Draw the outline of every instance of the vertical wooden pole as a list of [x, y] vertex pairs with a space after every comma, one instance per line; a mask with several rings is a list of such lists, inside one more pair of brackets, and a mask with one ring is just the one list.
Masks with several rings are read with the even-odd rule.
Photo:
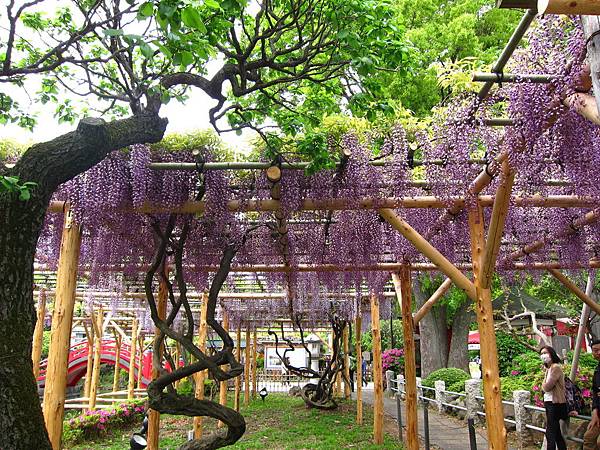
[[[138, 329], [138, 319], [134, 317], [132, 325], [131, 343], [130, 350], [129, 368], [128, 387], [128, 400], [132, 400], [134, 398], [135, 378], [136, 354], [137, 349]], [[137, 369], [141, 372], [141, 366]]]
[[503, 410], [501, 396], [497, 349], [494, 328], [493, 311], [490, 288], [481, 288], [481, 265], [483, 252], [485, 248], [484, 223], [482, 208], [478, 204], [475, 208], [471, 208], [468, 215], [471, 239], [471, 247], [474, 281], [477, 297], [476, 312], [480, 335], [484, 399], [489, 450], [503, 450], [507, 448], [506, 431], [504, 424], [503, 415], [499, 413]]
[[138, 330], [138, 343], [137, 345], [139, 349], [138, 354], [138, 360], [137, 365], [138, 363], [137, 384], [136, 382], [137, 389], [141, 389], [142, 387], [143, 370], [144, 348], [144, 344], [145, 338], [144, 333]]
[[[235, 386], [234, 405], [234, 409], [239, 412], [240, 406], [240, 394], [241, 374], [235, 378]], [[237, 333], [237, 344], [236, 359], [240, 362], [241, 356], [241, 324], [238, 324]]]
[[67, 203], [65, 213], [57, 275], [57, 283], [52, 323], [52, 336], [50, 345], [44, 394], [43, 413], [50, 441], [54, 450], [59, 450], [61, 446], [61, 438], [63, 429], [64, 405], [67, 379], [68, 361], [77, 276], [77, 269], [80, 251], [81, 233], [79, 226], [72, 219], [72, 214]]
[[[219, 387], [219, 404], [226, 406], [227, 404], [228, 381], [221, 381]], [[225, 331], [229, 332], [229, 318], [226, 310], [223, 310], [223, 314], [222, 325]], [[220, 428], [225, 424], [220, 420], [217, 425], [218, 428]], [[227, 370], [228, 366], [225, 366], [224, 370]]]
[[348, 324], [346, 324], [343, 331], [343, 340], [344, 362], [344, 375], [345, 379], [344, 384], [344, 396], [347, 400], [351, 395], [350, 376], [350, 371], [349, 348], [349, 329]]
[[363, 378], [362, 377], [362, 358], [361, 337], [362, 319], [359, 311], [356, 318], [355, 323], [356, 351], [356, 390], [357, 412], [357, 416], [356, 418], [357, 424], [362, 425], [363, 421], [363, 412], [362, 389]]
[[[84, 397], [89, 400], [91, 386], [92, 376], [93, 363], [94, 345], [94, 337], [95, 335], [93, 323], [90, 324], [92, 326], [88, 327], [84, 321], [84, 328], [86, 332], [87, 348], [87, 360], [85, 377], [84, 386]], [[92, 314], [91, 318], [92, 322], [93, 322], [94, 318]]]
[[398, 274], [393, 273], [393, 281], [397, 296], [401, 304], [401, 309], [403, 329], [405, 358], [405, 370], [406, 412], [406, 442], [408, 450], [418, 450], [419, 446], [418, 433], [417, 398], [416, 373], [415, 345], [414, 334], [414, 324], [412, 316], [411, 279], [410, 269], [404, 265]]
[[257, 378], [257, 357], [258, 353], [257, 350], [257, 332], [255, 328], [253, 335], [253, 346], [252, 369], [252, 398], [255, 399], [257, 394], [257, 387], [258, 383]]
[[102, 309], [100, 309], [93, 317], [92, 322], [93, 320], [95, 334], [94, 357], [90, 393], [88, 403], [88, 409], [92, 411], [95, 409], [96, 400], [98, 388], [101, 361], [102, 339], [103, 335], [102, 324], [104, 317]]
[[[207, 327], [208, 294], [204, 292], [203, 296], [200, 314], [199, 328], [198, 332], [199, 338], [199, 342], [198, 346], [201, 351], [205, 353], [206, 351]], [[197, 373], [195, 377], [196, 384], [195, 393], [195, 398], [200, 400], [204, 399], [204, 384], [207, 372], [206, 369]], [[203, 432], [203, 417], [196, 416], [198, 417], [194, 417], [194, 424], [193, 428], [194, 432], [194, 439], [201, 439]]]
[[245, 353], [244, 376], [244, 405], [247, 406], [249, 405], [250, 397], [250, 382], [251, 360], [250, 362], [251, 354], [250, 350], [251, 342], [251, 335], [248, 323], [246, 325], [245, 340]]
[[379, 300], [377, 296], [373, 294], [370, 299], [371, 307], [372, 344], [373, 346], [373, 370], [374, 392], [374, 424], [373, 428], [374, 438], [374, 444], [379, 445], [383, 444], [383, 415], [384, 411], [383, 394], [381, 347], [381, 336], [379, 312]]
[[120, 334], [114, 329], [115, 345], [115, 363], [113, 381], [113, 392], [117, 392], [119, 390], [120, 376], [120, 366], [121, 350], [122, 338]]
[[37, 312], [37, 317], [33, 340], [32, 357], [34, 378], [37, 379], [40, 371], [40, 362], [43, 343], [44, 320], [46, 311], [46, 289], [41, 287], [40, 291]]
[[[147, 450], [159, 450], [160, 412], [149, 408], [148, 413], [148, 423], [147, 446]], [[161, 277], [157, 299], [157, 308], [159, 318], [164, 320], [166, 317], [166, 312], [168, 293], [168, 287]], [[152, 371], [152, 379], [156, 379], [159, 375], [158, 369], [153, 366]], [[159, 361], [162, 361], [164, 347], [159, 348]], [[155, 339], [157, 339], [160, 334], [160, 330], [156, 327], [155, 332]], [[169, 276], [165, 266], [165, 276]]]

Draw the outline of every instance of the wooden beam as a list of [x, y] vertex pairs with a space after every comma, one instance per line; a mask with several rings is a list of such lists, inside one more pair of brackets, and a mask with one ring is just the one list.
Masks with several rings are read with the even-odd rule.
[[[205, 291], [203, 295], [198, 331], [198, 348], [204, 353], [206, 353], [206, 344], [208, 328], [207, 322], [208, 304], [208, 295]], [[195, 399], [204, 400], [204, 386], [207, 373], [206, 369], [195, 374]], [[194, 439], [197, 440], [202, 438], [203, 432], [203, 416], [196, 416], [193, 421]]]
[[[241, 378], [241, 374], [235, 377], [234, 389], [235, 389], [234, 394], [234, 409], [239, 413], [240, 407], [240, 398]], [[237, 343], [236, 358], [239, 362], [241, 359], [241, 324], [238, 323], [237, 334]]]
[[73, 313], [74, 307], [78, 264], [80, 252], [81, 234], [79, 225], [73, 222], [72, 212], [66, 204], [57, 276], [57, 284], [52, 321], [52, 333], [46, 373], [46, 383], [44, 393], [43, 412], [48, 434], [53, 450], [59, 450], [61, 446], [61, 440], [63, 428], [64, 406], [67, 378], [68, 361]]
[[555, 269], [548, 269], [548, 271], [566, 287], [570, 291], [574, 294], [587, 305], [589, 306], [589, 308], [597, 314], [600, 315], [600, 305], [597, 303], [589, 296], [570, 280], [561, 272]]
[[251, 344], [250, 342], [251, 338], [251, 334], [248, 323], [246, 324], [245, 337], [245, 350], [244, 373], [244, 405], [248, 407], [250, 400], [250, 369], [251, 371], [250, 350]]
[[119, 367], [121, 354], [122, 337], [116, 329], [113, 329], [116, 350], [115, 355], [115, 362], [113, 380], [113, 392], [119, 391], [120, 375], [120, 365]]
[[415, 314], [413, 318], [413, 323], [415, 327], [420, 321], [431, 309], [446, 293], [452, 285], [452, 281], [450, 278], [446, 278], [444, 281], [432, 295], [421, 307]]
[[487, 239], [482, 263], [480, 283], [483, 289], [490, 287], [492, 277], [495, 271], [496, 261], [500, 247], [504, 229], [505, 220], [508, 213], [511, 193], [515, 175], [515, 171], [510, 168], [507, 160], [503, 163], [502, 178], [496, 192], [494, 204], [489, 226]]
[[356, 352], [356, 402], [357, 412], [356, 421], [358, 425], [363, 425], [363, 412], [362, 389], [363, 378], [362, 375], [362, 350], [361, 343], [362, 321], [360, 310], [357, 314], [355, 321], [355, 334], [356, 340], [355, 344]]
[[485, 247], [484, 222], [482, 208], [478, 206], [469, 210], [469, 222], [474, 281], [477, 294], [476, 299], [476, 313], [480, 333], [484, 399], [488, 439], [488, 445], [491, 450], [505, 450], [507, 445], [503, 414], [499, 413], [503, 410], [501, 394], [498, 361], [491, 295], [490, 289], [482, 288], [480, 284], [481, 276], [481, 259]]
[[40, 362], [43, 343], [44, 322], [46, 310], [46, 289], [42, 288], [39, 294], [39, 299], [37, 309], [37, 318], [33, 337], [32, 358], [34, 379], [37, 379], [40, 371]]
[[[128, 380], [128, 391], [127, 399], [132, 401], [134, 397], [135, 381], [135, 376], [136, 354], [137, 341], [138, 337], [138, 319], [134, 318], [132, 325], [132, 329], [130, 351], [129, 365]], [[141, 372], [142, 367], [139, 367], [139, 371]]]
[[343, 330], [343, 340], [344, 362], [344, 378], [345, 376], [344, 385], [344, 398], [348, 399], [351, 397], [350, 374], [349, 348], [349, 328], [347, 323]]
[[453, 281], [456, 286], [463, 290], [472, 299], [476, 298], [475, 288], [472, 282], [456, 267], [436, 249], [405, 221], [399, 217], [391, 209], [380, 209], [379, 212], [381, 216], [397, 230], [408, 240], [425, 256], [433, 262], [438, 268], [441, 271]]
[[[227, 380], [219, 382], [219, 403], [224, 406], [228, 405], [227, 404], [228, 381]], [[223, 310], [222, 327], [227, 333], [229, 330], [229, 316], [227, 310]], [[222, 421], [218, 421], [217, 427], [220, 428], [224, 426], [224, 424]], [[228, 365], [224, 366], [224, 370], [228, 370]]]
[[499, 8], [522, 9], [530, 9], [537, 10], [538, 14], [552, 14], [575, 15], [600, 15], [600, 6], [596, 0], [579, 0], [575, 1], [571, 0], [497, 0], [496, 4]]
[[94, 332], [95, 336], [94, 341], [94, 356], [89, 398], [88, 405], [88, 409], [91, 411], [95, 410], [97, 393], [98, 391], [102, 348], [103, 326], [104, 314], [101, 308], [96, 314], [92, 313], [92, 321], [94, 328]]
[[142, 388], [143, 367], [144, 345], [145, 336], [143, 330], [139, 330], [139, 324], [138, 327], [138, 349], [139, 347], [138, 355], [138, 359], [137, 366], [138, 364], [137, 381], [136, 387], [138, 390]]
[[379, 311], [379, 300], [376, 294], [372, 294], [370, 298], [373, 357], [374, 403], [373, 407], [374, 421], [373, 428], [374, 440], [374, 444], [379, 445], [383, 444], [383, 417], [384, 413], [383, 390], [383, 380], [381, 352], [381, 337]]
[[[85, 376], [84, 387], [84, 397], [89, 398], [91, 386], [93, 364], [94, 340], [95, 333], [94, 331], [95, 327], [92, 326], [88, 327], [84, 320], [83, 324], [85, 331], [86, 335], [87, 347], [87, 360]], [[93, 314], [92, 316], [92, 322], [93, 320]]]
[[406, 442], [408, 450], [419, 450], [418, 427], [417, 396], [416, 373], [416, 353], [414, 335], [414, 327], [412, 317], [412, 290], [410, 270], [406, 267], [401, 270], [399, 274], [393, 273], [392, 276], [395, 289], [401, 307], [404, 341], [405, 361], [406, 421]]
[[253, 346], [252, 369], [252, 398], [255, 399], [257, 394], [257, 388], [258, 384], [257, 375], [257, 358], [258, 354], [257, 341], [257, 331], [255, 327], [253, 335]]

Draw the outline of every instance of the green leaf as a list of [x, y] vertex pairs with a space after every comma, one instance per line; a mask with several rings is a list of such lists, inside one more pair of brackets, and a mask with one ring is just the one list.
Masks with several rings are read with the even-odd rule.
[[146, 43], [141, 43], [140, 48], [140, 49], [142, 53], [147, 59], [151, 59], [152, 58], [154, 54], [154, 50]]
[[122, 29], [104, 29], [102, 31], [105, 36], [112, 37], [120, 36], [124, 34]]
[[140, 7], [138, 11], [138, 14], [143, 17], [149, 17], [153, 15], [154, 10], [154, 6], [152, 2], [144, 2]]
[[181, 15], [182, 20], [185, 25], [189, 27], [197, 30], [202, 33], [206, 33], [207, 30], [205, 26], [197, 9], [193, 7], [189, 6], [184, 8]]
[[193, 55], [190, 51], [184, 50], [181, 54], [181, 65], [185, 67], [186, 67], [193, 63], [194, 60]]
[[220, 7], [219, 3], [215, 0], [204, 0], [204, 4], [208, 7], [214, 9], [220, 9]]
[[19, 194], [19, 199], [23, 201], [29, 200], [31, 196], [31, 195], [28, 189], [26, 188], [21, 188]]

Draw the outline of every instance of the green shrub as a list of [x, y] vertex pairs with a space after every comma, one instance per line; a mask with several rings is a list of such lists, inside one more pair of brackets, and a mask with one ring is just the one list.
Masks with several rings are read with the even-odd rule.
[[522, 343], [516, 340], [514, 336], [511, 334], [500, 331], [496, 332], [496, 340], [498, 352], [498, 360], [500, 375], [505, 376], [511, 375], [511, 371], [513, 370], [513, 361], [518, 356], [530, 352], [530, 349]]
[[48, 357], [49, 348], [50, 344], [51, 331], [46, 329], [43, 333], [42, 347], [41, 354], [41, 358], [44, 359]]
[[542, 369], [541, 370], [542, 364], [539, 354], [536, 352], [529, 351], [515, 357], [509, 372], [507, 375], [513, 376], [520, 375], [533, 375], [539, 373]]
[[464, 388], [464, 382], [470, 378], [470, 375], [465, 371], [461, 369], [455, 368], [443, 368], [437, 370], [433, 372], [427, 377], [423, 380], [422, 385], [426, 387], [434, 387], [435, 381], [441, 380], [445, 382], [447, 391], [450, 386], [463, 382], [463, 390]]
[[[190, 396], [194, 396], [194, 386], [188, 378], [181, 381], [177, 389], [178, 394], [183, 395]], [[204, 379], [204, 393], [205, 397], [212, 398], [216, 389], [216, 384], [214, 380], [210, 379]]]
[[447, 392], [448, 391], [455, 392], [464, 392], [465, 390], [465, 380], [461, 380], [452, 384], [448, 387], [446, 387]]
[[501, 377], [501, 391], [503, 399], [512, 401], [513, 397], [513, 391], [520, 390], [525, 390], [530, 391], [532, 387], [532, 381], [522, 376], [508, 376], [506, 377]]

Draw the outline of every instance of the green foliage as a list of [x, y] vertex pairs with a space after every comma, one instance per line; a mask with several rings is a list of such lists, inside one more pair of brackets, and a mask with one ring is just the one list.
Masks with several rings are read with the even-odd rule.
[[500, 376], [505, 376], [510, 375], [510, 372], [513, 365], [513, 360], [518, 356], [530, 351], [529, 348], [522, 343], [516, 340], [513, 335], [500, 331], [496, 331], [496, 341], [498, 352], [498, 365], [499, 363]]
[[443, 368], [437, 370], [433, 372], [422, 381], [422, 386], [434, 388], [435, 381], [441, 380], [445, 382], [446, 390], [449, 390], [449, 387], [462, 382], [464, 387], [464, 382], [470, 378], [470, 375], [465, 371], [461, 369], [455, 368]]
[[33, 182], [25, 182], [21, 183], [18, 177], [14, 176], [4, 176], [0, 175], [0, 194], [5, 193], [9, 195], [18, 195], [19, 200], [26, 201], [30, 199], [32, 190], [38, 184]]
[[509, 373], [506, 375], [529, 375], [538, 373], [541, 369], [542, 364], [538, 352], [528, 351], [524, 353], [515, 357], [514, 357]]
[[[391, 348], [390, 320], [380, 320], [382, 348], [383, 350]], [[392, 326], [394, 338], [394, 348], [402, 348], [404, 342], [403, 338], [402, 321], [397, 319], [393, 321]], [[370, 330], [361, 334], [361, 346], [364, 351], [372, 351], [372, 333]], [[355, 338], [353, 334], [353, 345], [355, 345]]]
[[465, 380], [460, 380], [446, 387], [447, 392], [448, 391], [454, 392], [458, 392], [460, 393], [465, 391]]
[[[194, 396], [195, 389], [193, 384], [188, 377], [180, 381], [177, 391], [180, 395]], [[215, 391], [217, 385], [215, 381], [211, 379], [205, 378], [204, 381], [204, 395], [208, 398], [212, 398]]]
[[43, 359], [48, 357], [49, 348], [50, 344], [51, 331], [49, 330], [44, 330], [43, 333], [42, 347], [41, 354], [41, 358]]
[[532, 386], [531, 380], [521, 376], [506, 376], [501, 378], [501, 387], [502, 399], [512, 401], [513, 399], [513, 391], [520, 390], [531, 390]]

